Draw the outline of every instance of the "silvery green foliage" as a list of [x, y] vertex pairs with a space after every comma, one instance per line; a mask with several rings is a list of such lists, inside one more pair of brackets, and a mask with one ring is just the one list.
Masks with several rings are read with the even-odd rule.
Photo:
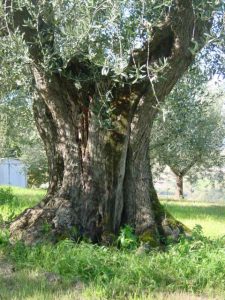
[[162, 105], [156, 121], [154, 125], [150, 152], [153, 160], [157, 161], [162, 166], [168, 165], [173, 170], [184, 175], [195, 166], [195, 170], [220, 165], [224, 162], [221, 152], [223, 148], [223, 143], [225, 136], [225, 129], [222, 112], [222, 102], [224, 91], [219, 91], [217, 87], [213, 90], [209, 88], [208, 84], [204, 75], [199, 69], [194, 69], [189, 71], [177, 84], [167, 99], [164, 105]]
[[0, 49], [1, 66], [0, 71], [0, 87], [1, 85], [0, 94], [0, 101], [3, 101], [3, 97], [12, 91], [18, 88], [23, 87], [23, 89], [28, 90], [30, 86], [31, 82], [30, 78], [28, 65], [29, 63], [29, 59], [27, 49], [22, 37], [16, 32], [8, 36], [0, 37], [1, 46]]
[[[1, 87], [0, 98], [9, 91], [19, 87], [27, 90], [32, 83], [29, 68], [31, 64], [28, 48], [32, 44], [40, 49], [43, 59], [42, 63], [47, 71], [62, 72], [70, 59], [74, 57], [83, 62], [88, 62], [94, 69], [100, 66], [103, 75], [112, 74], [117, 82], [127, 77], [126, 70], [132, 49], [141, 48], [146, 40], [150, 38], [151, 28], [164, 19], [173, 5], [173, 0], [126, 0], [122, 1], [118, 0], [55, 0], [47, 1], [13, 0], [7, 2], [9, 6], [7, 14], [1, 1], [0, 14], [0, 54], [1, 60], [0, 81]], [[13, 15], [16, 10], [22, 10], [25, 6], [29, 15], [24, 26], [30, 30], [38, 33], [29, 45], [25, 44], [24, 37], [15, 26]], [[201, 19], [210, 18], [213, 10], [222, 2], [218, 1], [199, 1], [193, 1], [196, 12], [201, 13]], [[141, 74], [142, 66], [136, 66], [140, 71], [134, 70], [130, 72], [131, 84], [147, 74]], [[82, 85], [81, 80], [77, 80], [77, 84]]]

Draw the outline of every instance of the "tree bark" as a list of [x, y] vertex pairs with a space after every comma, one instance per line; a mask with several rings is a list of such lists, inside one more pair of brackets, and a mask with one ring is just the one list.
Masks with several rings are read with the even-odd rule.
[[177, 166], [171, 165], [169, 166], [171, 170], [174, 174], [176, 178], [176, 195], [177, 199], [182, 199], [184, 198], [183, 181], [184, 176], [185, 176], [195, 164], [196, 162], [196, 160], [194, 160], [190, 162], [184, 167], [179, 169], [179, 168], [178, 164]]
[[[126, 82], [115, 85], [111, 90], [112, 98], [109, 103], [102, 103], [101, 92], [99, 92], [99, 84], [103, 85], [105, 95], [112, 84], [112, 79], [108, 77], [103, 77], [99, 74], [100, 81], [96, 83], [94, 79], [90, 79], [82, 89], [76, 88], [72, 79], [58, 72], [46, 72], [38, 61], [42, 58], [37, 56], [33, 46], [30, 51], [30, 55], [34, 57], [32, 67], [36, 90], [36, 96], [34, 102], [34, 114], [38, 129], [45, 145], [49, 165], [50, 185], [46, 198], [39, 204], [21, 214], [10, 226], [11, 240], [20, 239], [28, 243], [33, 243], [45, 240], [55, 241], [67, 237], [74, 239], [85, 237], [94, 242], [108, 242], [112, 237], [117, 235], [121, 226], [127, 224], [133, 227], [142, 240], [154, 244], [158, 244], [161, 238], [168, 235], [176, 237], [183, 230], [179, 223], [174, 221], [170, 223], [168, 219], [169, 215], [165, 212], [159, 202], [153, 186], [149, 158], [149, 144], [151, 129], [157, 110], [158, 103], [162, 102], [193, 60], [193, 54], [188, 50], [192, 45], [193, 29], [196, 25], [191, 1], [177, 0], [175, 9], [171, 9], [171, 14], [163, 24], [153, 29], [151, 40], [144, 46], [142, 51], [132, 53], [132, 58], [126, 72], [136, 64], [141, 65], [147, 61], [146, 72], [149, 76], [132, 84]], [[67, 71], [75, 76], [90, 75], [88, 66], [75, 59], [71, 59]], [[157, 72], [157, 80], [153, 81], [153, 77], [148, 68], [164, 58], [168, 59], [166, 66]], [[25, 32], [25, 37], [30, 44], [29, 32]], [[195, 33], [199, 32], [196, 26]]]
[[174, 175], [176, 176], [176, 195], [177, 199], [184, 199], [183, 183], [183, 175], [181, 174], [176, 175], [178, 174]]

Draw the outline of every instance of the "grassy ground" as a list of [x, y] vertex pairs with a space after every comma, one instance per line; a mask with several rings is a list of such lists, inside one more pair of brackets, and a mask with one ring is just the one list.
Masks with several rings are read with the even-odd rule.
[[[15, 195], [15, 197], [11, 197], [8, 201], [4, 201], [5, 197], [4, 193], [0, 193], [0, 214], [4, 218], [2, 219], [7, 220], [20, 213], [28, 207], [32, 207], [33, 206], [42, 199], [46, 192], [45, 190], [37, 189], [25, 189], [14, 187], [12, 190], [12, 196]], [[2, 189], [7, 191], [7, 187], [6, 187]]]
[[85, 243], [76, 244], [67, 240], [61, 242], [54, 246], [46, 245], [31, 247], [26, 247], [19, 243], [14, 246], [9, 245], [7, 231], [4, 227], [4, 222], [10, 219], [27, 207], [35, 204], [44, 195], [44, 191], [37, 190], [13, 189], [13, 194], [5, 201], [5, 195], [0, 193], [0, 215], [2, 215], [2, 226], [0, 234], [0, 299], [9, 300], [32, 299], [43, 300], [64, 299], [83, 300], [118, 299], [141, 300], [164, 299], [173, 300], [221, 299], [225, 299], [225, 239], [220, 237], [224, 235], [225, 215], [225, 206], [220, 206], [201, 203], [173, 202], [162, 202], [170, 212], [187, 225], [191, 227], [195, 224], [202, 225], [205, 236], [200, 232], [199, 226], [195, 228], [193, 240], [182, 239], [178, 245], [168, 245], [166, 252], [158, 249], [152, 249], [148, 254], [140, 254], [136, 249], [130, 250], [102, 247]]
[[170, 213], [171, 212], [175, 218], [176, 218], [192, 229], [197, 224], [201, 225], [203, 229], [203, 233], [207, 236], [214, 238], [215, 237], [220, 237], [225, 235], [225, 203], [221, 204], [198, 202], [192, 202], [187, 200], [185, 201], [161, 201]]

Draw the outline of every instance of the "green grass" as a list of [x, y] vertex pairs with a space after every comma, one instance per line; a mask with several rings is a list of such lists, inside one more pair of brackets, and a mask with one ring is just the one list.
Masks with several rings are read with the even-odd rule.
[[220, 237], [225, 235], [225, 203], [221, 204], [197, 202], [192, 202], [187, 200], [185, 201], [162, 201], [162, 202], [169, 212], [176, 218], [182, 222], [191, 229], [197, 224], [201, 225], [203, 229], [203, 233], [207, 236], [212, 237]]
[[[2, 230], [0, 234], [0, 299], [9, 300], [31, 299], [40, 300], [66, 299], [83, 300], [118, 299], [139, 300], [166, 299], [170, 300], [191, 299], [190, 295], [206, 295], [210, 299], [225, 299], [225, 238], [218, 237], [224, 235], [225, 220], [223, 216], [225, 207], [201, 203], [173, 202], [162, 202], [171, 213], [186, 224], [202, 224], [205, 235], [213, 237], [209, 238], [201, 234], [199, 227], [195, 228], [192, 239], [183, 239], [177, 244], [168, 246], [166, 250], [153, 249], [147, 254], [138, 255], [136, 250], [119, 250], [114, 247], [102, 247], [85, 243], [76, 244], [68, 240], [63, 241], [55, 245], [41, 245], [33, 247], [27, 247], [20, 243], [12, 246], [8, 243], [6, 229]], [[0, 203], [0, 213], [6, 221], [10, 217], [9, 211], [18, 214], [25, 208], [33, 205], [43, 197], [45, 191], [22, 189], [12, 189], [14, 196], [11, 200]], [[218, 221], [217, 231], [206, 226], [207, 222], [213, 226]], [[1, 270], [10, 270], [12, 264], [16, 271], [11, 271], [7, 274], [1, 273]], [[50, 281], [48, 274], [56, 276], [57, 280]]]
[[[4, 218], [2, 219], [7, 220], [12, 217], [17, 215], [26, 209], [26, 208], [31, 207], [38, 203], [44, 196], [46, 193], [46, 191], [41, 189], [27, 189], [15, 187], [11, 188], [13, 189], [10, 189], [11, 192], [15, 197], [9, 201], [6, 201], [3, 206], [0, 199], [0, 214]], [[3, 187], [1, 186], [0, 188], [3, 189], [7, 190], [8, 188], [7, 187]]]
[[[47, 245], [43, 246], [29, 247], [19, 244], [13, 247], [5, 246], [3, 253], [7, 253], [8, 257], [13, 263], [19, 272], [14, 278], [10, 278], [10, 281], [16, 282], [15, 287], [9, 291], [8, 288], [9, 283], [6, 278], [0, 281], [0, 290], [4, 299], [29, 299], [30, 294], [39, 295], [55, 293], [61, 293], [64, 289], [66, 294], [70, 293], [72, 288], [81, 283], [84, 287], [82, 292], [84, 299], [121, 299], [129, 299], [141, 298], [141, 295], [145, 294], [149, 296], [155, 293], [174, 293], [180, 291], [188, 293], [205, 294], [209, 295], [213, 298], [216, 294], [225, 297], [224, 291], [225, 281], [225, 272], [224, 268], [225, 262], [225, 240], [219, 240], [209, 241], [202, 239], [196, 240], [191, 242], [183, 240], [177, 245], [170, 246], [166, 252], [153, 251], [149, 254], [137, 255], [135, 251], [120, 251], [114, 248], [106, 248], [83, 243], [78, 245], [68, 241], [59, 242], [56, 246]], [[45, 279], [44, 272], [49, 272], [60, 275], [63, 281], [59, 284], [51, 284]], [[53, 299], [49, 295], [47, 299]]]

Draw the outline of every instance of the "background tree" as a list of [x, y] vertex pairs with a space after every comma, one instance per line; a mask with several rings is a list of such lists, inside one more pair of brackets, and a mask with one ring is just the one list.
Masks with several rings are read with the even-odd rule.
[[17, 91], [3, 100], [0, 106], [0, 115], [2, 116], [1, 129], [2, 127], [1, 136], [1, 152], [0, 157], [11, 157], [18, 158], [25, 163], [28, 173], [28, 184], [37, 186], [48, 181], [47, 162], [46, 156], [42, 142], [38, 134], [34, 121], [32, 110], [32, 104], [27, 95], [22, 92]]
[[221, 92], [217, 91], [210, 91], [207, 80], [203, 73], [197, 68], [191, 70], [181, 79], [167, 98], [165, 103], [161, 106], [161, 110], [156, 119], [152, 133], [150, 151], [152, 158], [162, 167], [168, 165], [176, 177], [177, 193], [177, 198], [184, 198], [183, 183], [183, 178], [190, 173], [194, 167], [195, 172], [205, 169], [208, 169], [214, 166], [218, 166], [223, 164], [224, 160], [220, 153], [223, 148], [225, 134], [224, 117], [222, 114], [222, 107], [223, 103], [221, 97]]
[[[35, 120], [46, 150], [50, 175], [50, 184], [47, 196], [39, 205], [24, 212], [11, 226], [11, 236], [31, 242], [43, 239], [43, 224], [48, 223], [49, 230], [48, 239], [55, 240], [63, 236], [76, 237], [85, 235], [93, 241], [101, 241], [111, 233], [117, 234], [121, 226], [128, 224], [142, 237], [159, 242], [160, 233], [163, 237], [168, 231], [163, 227], [165, 214], [157, 199], [152, 183], [148, 151], [151, 127], [156, 113], [155, 107], [168, 95], [174, 85], [193, 61], [196, 54], [204, 45], [212, 23], [211, 14], [219, 3], [215, 0], [210, 2], [185, 0], [161, 1], [114, 1], [29, 1], [6, 0], [2, 6], [1, 29], [1, 53], [3, 60], [1, 82], [1, 93], [30, 86], [34, 102], [33, 106]], [[14, 66], [14, 73], [10, 68], [13, 60]]]
[[6, 138], [6, 116], [4, 114], [0, 114], [0, 157], [3, 157], [5, 148]]

